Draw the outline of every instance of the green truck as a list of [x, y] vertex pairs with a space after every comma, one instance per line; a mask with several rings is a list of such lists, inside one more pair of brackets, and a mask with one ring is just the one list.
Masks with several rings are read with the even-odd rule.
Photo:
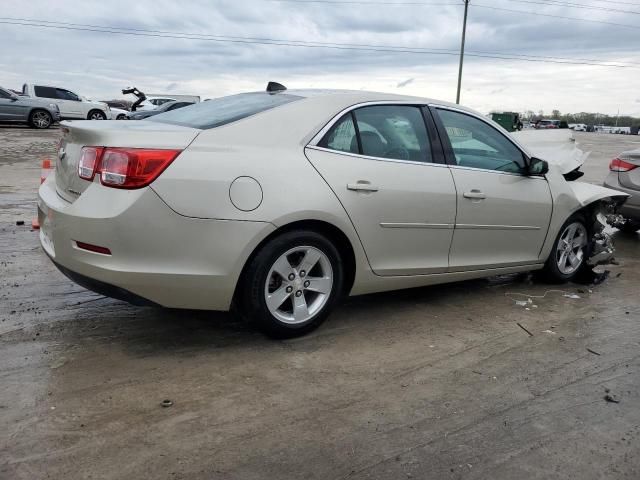
[[491, 113], [492, 120], [499, 124], [508, 131], [511, 132], [522, 130], [523, 126], [518, 113], [508, 112], [504, 112], [500, 113]]

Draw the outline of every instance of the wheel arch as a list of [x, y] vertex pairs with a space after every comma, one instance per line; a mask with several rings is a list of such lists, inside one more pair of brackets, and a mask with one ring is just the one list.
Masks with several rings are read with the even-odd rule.
[[51, 126], [54, 122], [54, 118], [50, 111], [49, 112], [46, 108], [39, 106], [33, 106], [28, 112], [26, 121], [31, 125], [32, 121], [32, 118], [35, 113], [41, 111], [46, 113], [50, 116], [51, 120]]
[[100, 112], [106, 119], [106, 113], [102, 110], [99, 108], [93, 108], [89, 110], [86, 117], [89, 120], [93, 112]]
[[356, 253], [349, 238], [340, 228], [329, 222], [323, 220], [311, 219], [293, 221], [282, 225], [261, 240], [246, 259], [236, 282], [233, 298], [235, 303], [239, 298], [239, 286], [242, 282], [248, 266], [260, 250], [271, 240], [285, 233], [296, 230], [309, 230], [323, 235], [333, 242], [339, 252], [345, 268], [344, 277], [343, 294], [348, 294], [351, 290], [355, 280], [356, 268]]

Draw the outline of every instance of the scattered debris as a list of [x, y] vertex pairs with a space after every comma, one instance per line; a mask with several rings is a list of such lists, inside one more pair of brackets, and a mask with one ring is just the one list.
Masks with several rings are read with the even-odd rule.
[[575, 294], [571, 293], [573, 294], [564, 294], [563, 297], [564, 297], [572, 299], [580, 299], [581, 297], [579, 295]]
[[524, 327], [521, 323], [517, 322], [517, 325], [523, 330], [530, 336], [534, 336], [533, 335], [528, 329]]
[[527, 300], [521, 300], [523, 301], [517, 300], [516, 299], [515, 304], [519, 306], [526, 306], [532, 303], [532, 301], [530, 298]]
[[165, 408], [171, 407], [173, 404], [173, 403], [170, 399], [166, 399], [161, 402], [161, 406]]
[[542, 333], [545, 333], [554, 335], [557, 333], [552, 330], [546, 329], [548, 330], [543, 330]]
[[586, 348], [587, 351], [595, 355], [599, 356], [602, 355], [598, 352], [589, 348]]
[[24, 220], [18, 220], [17, 222], [16, 220], [16, 225], [19, 226], [23, 226], [25, 224]]
[[606, 393], [606, 394], [604, 397], [605, 400], [610, 403], [620, 403], [620, 399], [615, 395], [610, 393]]
[[593, 274], [592, 284], [595, 285], [593, 286], [598, 285], [602, 283], [608, 278], [610, 274], [610, 270], [606, 270], [604, 271], [599, 273], [594, 271]]

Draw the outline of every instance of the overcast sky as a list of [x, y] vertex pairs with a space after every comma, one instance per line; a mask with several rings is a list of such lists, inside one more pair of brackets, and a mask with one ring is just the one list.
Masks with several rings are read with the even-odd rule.
[[[235, 43], [217, 41], [123, 35], [89, 31], [77, 31], [0, 23], [0, 85], [19, 90], [24, 82], [39, 82], [67, 88], [93, 99], [121, 98], [120, 89], [133, 85], [148, 93], [198, 94], [205, 98], [264, 88], [268, 80], [276, 80], [291, 88], [348, 88], [401, 93], [455, 101], [458, 56], [251, 44], [237, 37]], [[640, 115], [640, 14], [541, 5], [520, 0], [471, 0], [466, 48], [470, 52], [497, 52], [635, 63], [635, 68], [612, 68], [467, 57], [464, 64], [462, 103], [487, 113], [491, 110], [598, 111], [603, 113]], [[372, 5], [365, 0], [348, 3], [301, 3], [266, 0], [100, 0], [3, 0], [0, 16], [6, 17], [109, 27], [209, 35], [327, 43], [390, 46], [457, 51], [459, 47], [463, 11], [462, 0], [424, 0], [422, 5]], [[640, 12], [640, 0], [627, 0], [623, 3], [604, 0], [566, 0], [570, 3]], [[636, 26], [632, 28], [490, 9], [486, 6], [588, 19]], [[370, 0], [396, 2], [402, 0]]]

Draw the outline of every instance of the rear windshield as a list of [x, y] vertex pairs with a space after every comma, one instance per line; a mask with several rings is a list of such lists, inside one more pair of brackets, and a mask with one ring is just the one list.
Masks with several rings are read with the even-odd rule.
[[201, 129], [210, 129], [233, 122], [302, 98], [298, 96], [280, 93], [274, 94], [263, 92], [255, 92], [228, 96], [201, 102], [197, 104], [154, 116], [147, 120]]

